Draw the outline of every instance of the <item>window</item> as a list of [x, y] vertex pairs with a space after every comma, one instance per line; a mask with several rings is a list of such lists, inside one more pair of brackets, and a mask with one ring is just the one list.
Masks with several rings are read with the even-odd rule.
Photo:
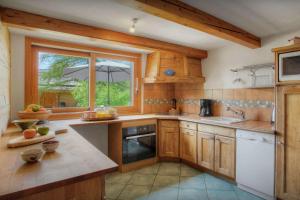
[[64, 51], [65, 54], [59, 54], [59, 51], [55, 52], [49, 52], [49, 49], [39, 48], [38, 51], [38, 84], [39, 104], [47, 108], [64, 107], [89, 107], [89, 58], [85, 57], [81, 57], [67, 54], [71, 52]]
[[[51, 41], [31, 38], [26, 38], [26, 50], [25, 89], [25, 106], [32, 103], [37, 103], [49, 109], [54, 113], [76, 112], [96, 108], [103, 105], [116, 107], [119, 113], [138, 113], [140, 110], [140, 94], [139, 90], [140, 86], [140, 55], [126, 52], [107, 50], [98, 48], [75, 45], [79, 49], [69, 48], [71, 44], [58, 42], [54, 42], [55, 46], [47, 47]], [[34, 43], [38, 40], [38, 45]]]
[[102, 105], [117, 106], [132, 106], [134, 97], [133, 93], [133, 74], [134, 64], [133, 62], [115, 59], [96, 58], [96, 100], [95, 104], [97, 108]]

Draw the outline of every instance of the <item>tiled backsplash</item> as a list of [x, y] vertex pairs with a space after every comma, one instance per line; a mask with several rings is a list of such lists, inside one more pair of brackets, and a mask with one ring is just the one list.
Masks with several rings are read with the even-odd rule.
[[213, 114], [216, 116], [222, 115], [220, 116], [237, 117], [232, 112], [226, 111], [226, 107], [229, 106], [241, 110], [245, 112], [246, 119], [266, 121], [270, 121], [271, 119], [272, 109], [274, 105], [274, 91], [272, 88], [260, 89], [200, 89], [196, 89], [192, 87], [186, 86], [175, 86], [175, 94], [177, 99], [179, 103], [180, 108], [183, 113], [194, 114], [198, 114], [200, 109], [200, 104], [199, 99], [203, 98], [210, 99], [214, 99], [213, 110]]
[[174, 84], [144, 84], [144, 112], [145, 114], [152, 113], [164, 113], [168, 112], [171, 108], [171, 99], [174, 98]]
[[200, 105], [200, 99], [205, 98], [214, 100], [213, 109], [213, 114], [217, 116], [222, 115], [222, 116], [237, 117], [231, 111], [226, 111], [226, 107], [230, 106], [236, 109], [245, 111], [246, 119], [266, 121], [270, 121], [272, 110], [274, 103], [274, 91], [272, 88], [256, 89], [203, 89], [202, 84], [145, 84], [144, 96], [144, 113], [160, 113], [167, 112], [171, 107], [171, 99], [176, 97], [178, 106], [182, 113], [199, 115]]

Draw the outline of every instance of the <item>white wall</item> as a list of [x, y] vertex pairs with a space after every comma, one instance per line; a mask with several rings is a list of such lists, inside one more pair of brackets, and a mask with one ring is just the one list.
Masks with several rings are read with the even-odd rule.
[[6, 130], [9, 118], [10, 108], [10, 90], [9, 92], [10, 86], [10, 56], [9, 37], [8, 30], [6, 26], [2, 24], [1, 19], [0, 21], [0, 136]]
[[17, 112], [24, 109], [24, 87], [25, 89], [24, 75], [25, 69], [24, 71], [25, 61], [25, 38], [23, 35], [11, 34], [11, 72], [12, 76], [11, 81], [11, 98], [12, 96], [11, 103], [11, 119], [17, 119]]
[[206, 79], [204, 86], [205, 89], [216, 89], [231, 88], [235, 88], [250, 87], [250, 79], [247, 72], [241, 73], [237, 75], [245, 81], [245, 83], [233, 83], [233, 80], [236, 78], [234, 73], [229, 70], [232, 68], [236, 68], [249, 65], [256, 64], [260, 64], [265, 63], [274, 62], [274, 55], [271, 50], [273, 48], [288, 45], [288, 40], [296, 36], [300, 36], [300, 30], [289, 33], [278, 35], [273, 36], [262, 39], [262, 47], [257, 49], [253, 49], [247, 48], [237, 44], [232, 45], [208, 51], [208, 58], [204, 60], [202, 64], [203, 68], [203, 73]]

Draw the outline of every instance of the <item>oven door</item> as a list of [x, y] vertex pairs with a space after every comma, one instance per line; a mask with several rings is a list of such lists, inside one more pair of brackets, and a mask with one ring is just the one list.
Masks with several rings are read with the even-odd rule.
[[285, 81], [300, 80], [300, 51], [298, 51], [296, 52], [284, 53], [279, 55], [279, 81]]
[[125, 164], [133, 162], [150, 158], [155, 157], [156, 157], [156, 133], [149, 133], [145, 134], [132, 136], [124, 137], [122, 142], [123, 144], [123, 150], [122, 154], [123, 159], [122, 160], [123, 164]]

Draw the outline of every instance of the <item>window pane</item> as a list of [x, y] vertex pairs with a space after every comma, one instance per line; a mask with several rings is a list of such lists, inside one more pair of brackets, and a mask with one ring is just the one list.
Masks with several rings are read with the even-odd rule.
[[38, 88], [39, 90], [39, 98], [40, 104], [47, 108], [56, 107], [89, 107], [89, 100], [89, 59], [85, 58], [72, 56], [55, 54], [43, 52], [39, 52], [38, 56], [39, 80]]
[[111, 106], [131, 106], [133, 101], [133, 75], [134, 63], [132, 62], [120, 60], [108, 59], [97, 58], [96, 61], [96, 106], [106, 105]]

